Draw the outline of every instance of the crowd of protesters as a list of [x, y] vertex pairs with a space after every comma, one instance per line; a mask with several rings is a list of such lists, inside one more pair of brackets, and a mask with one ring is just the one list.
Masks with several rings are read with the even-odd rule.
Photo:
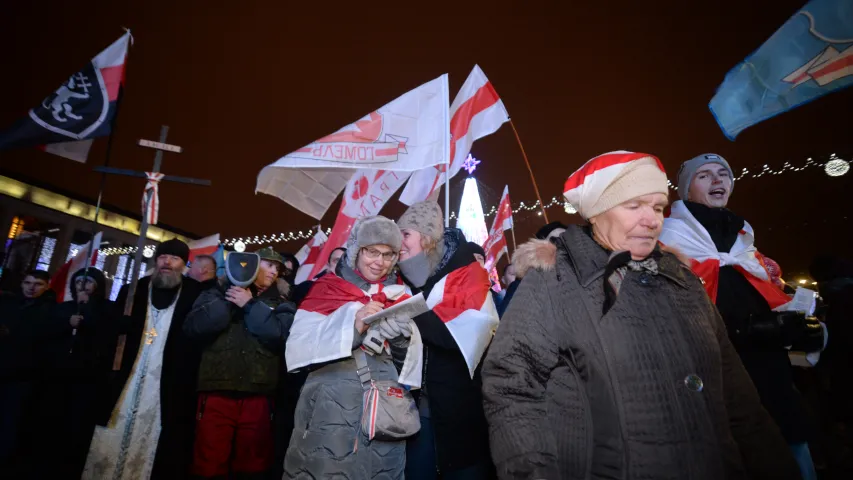
[[[702, 154], [684, 163], [677, 174], [679, 200], [670, 203], [666, 172], [656, 156], [616, 151], [594, 158], [568, 177], [563, 193], [585, 222], [578, 225], [548, 224], [517, 249], [501, 273], [502, 287], [490, 283], [482, 247], [467, 241], [459, 229], [444, 227], [442, 210], [434, 201], [414, 204], [396, 221], [380, 216], [358, 219], [345, 245], [332, 252], [322, 273], [296, 286], [297, 257], [265, 247], [257, 251], [257, 274], [245, 288], [218, 271], [217, 259], [205, 255], [190, 260], [187, 245], [174, 239], [157, 246], [154, 270], [140, 281], [129, 316], [122, 314], [128, 287], [110, 302], [105, 274], [92, 266], [72, 274], [69, 300], [58, 305], [45, 271], [29, 271], [18, 290], [0, 295], [0, 479], [142, 478], [407, 479], [817, 479], [820, 469], [850, 467], [851, 385], [846, 377], [853, 366], [853, 262], [830, 256], [817, 257], [810, 268], [820, 295], [813, 310], [789, 309], [794, 290], [784, 283], [779, 266], [759, 252], [751, 225], [726, 206], [735, 184], [732, 169], [721, 155]], [[807, 368], [791, 366], [797, 354]]]

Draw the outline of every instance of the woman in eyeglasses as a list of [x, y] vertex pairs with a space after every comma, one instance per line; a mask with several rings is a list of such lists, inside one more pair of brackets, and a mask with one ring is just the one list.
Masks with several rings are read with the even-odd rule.
[[[400, 232], [394, 222], [383, 216], [362, 218], [354, 226], [335, 275], [326, 275], [317, 280], [301, 304], [294, 321], [286, 347], [286, 362], [290, 372], [303, 369], [311, 370], [300, 395], [295, 414], [295, 425], [284, 463], [285, 478], [402, 479], [406, 452], [405, 440], [391, 442], [368, 438], [362, 427], [364, 380], [356, 372], [365, 373], [357, 364], [366, 362], [371, 377], [365, 381], [393, 380], [405, 385], [421, 386], [398, 374], [405, 364], [412, 331], [410, 320], [384, 320], [367, 325], [365, 319], [396, 302], [409, 297], [408, 291], [393, 271], [402, 241]], [[418, 371], [416, 367], [406, 366], [406, 371]]]
[[493, 470], [489, 454], [488, 429], [483, 409], [479, 363], [497, 327], [498, 316], [491, 292], [488, 272], [475, 258], [477, 244], [469, 245], [460, 229], [444, 229], [442, 210], [436, 202], [421, 202], [412, 205], [397, 222], [403, 236], [399, 268], [414, 293], [423, 293], [431, 310], [413, 319], [423, 340], [423, 386], [416, 394], [421, 421], [421, 431], [408, 440], [406, 480], [434, 480], [440, 477], [471, 480], [491, 478]]

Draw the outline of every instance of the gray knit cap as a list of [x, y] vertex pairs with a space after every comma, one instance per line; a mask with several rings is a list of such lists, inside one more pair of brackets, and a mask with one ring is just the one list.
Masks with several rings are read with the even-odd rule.
[[346, 255], [348, 264], [354, 271], [356, 268], [356, 259], [360, 249], [372, 245], [386, 245], [392, 248], [394, 252], [399, 253], [402, 243], [402, 235], [396, 224], [391, 220], [383, 216], [371, 216], [358, 219], [352, 229], [346, 244]]
[[731, 190], [733, 190], [734, 184], [734, 177], [732, 169], [726, 160], [720, 155], [708, 153], [700, 155], [683, 163], [680, 168], [678, 174], [678, 191], [679, 197], [683, 200], [688, 200], [689, 187], [698, 169], [702, 166], [708, 163], [716, 163], [723, 166], [727, 169], [732, 180], [732, 185]]
[[443, 212], [437, 203], [432, 201], [424, 201], [413, 204], [409, 208], [400, 218], [396, 223], [400, 230], [407, 229], [416, 231], [438, 242], [442, 240], [444, 235]]

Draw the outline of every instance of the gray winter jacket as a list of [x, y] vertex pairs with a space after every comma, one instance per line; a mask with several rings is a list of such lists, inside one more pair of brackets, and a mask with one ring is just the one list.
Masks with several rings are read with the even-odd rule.
[[[294, 428], [285, 458], [283, 479], [403, 480], [406, 452], [406, 441], [387, 442], [377, 440], [369, 441], [360, 427], [363, 409], [363, 386], [356, 372], [357, 368], [354, 358], [350, 357], [328, 363], [314, 366], [301, 391], [294, 416]], [[367, 355], [372, 380], [398, 380], [398, 373], [390, 355], [384, 353], [373, 356]], [[365, 290], [369, 287], [365, 280], [355, 274], [344, 257], [339, 264], [338, 276]], [[361, 348], [362, 335], [356, 330], [351, 349]], [[392, 274], [386, 278], [385, 286], [396, 284], [396, 275]], [[308, 298], [317, 293], [315, 289], [308, 293]]]
[[486, 416], [489, 422], [491, 449], [500, 479], [639, 479], [799, 479], [799, 471], [779, 431], [759, 402], [757, 393], [727, 337], [725, 327], [697, 277], [673, 255], [665, 252], [658, 262], [659, 274], [627, 271], [614, 305], [603, 316], [604, 270], [610, 255], [591, 238], [587, 228], [573, 225], [554, 242], [534, 240], [520, 248], [512, 261], [525, 275], [501, 323], [486, 358], [482, 372]]

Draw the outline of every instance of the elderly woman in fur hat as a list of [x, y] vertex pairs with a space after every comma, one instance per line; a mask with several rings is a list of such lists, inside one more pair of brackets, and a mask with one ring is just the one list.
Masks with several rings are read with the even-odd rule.
[[290, 372], [308, 368], [311, 372], [302, 389], [295, 413], [295, 426], [284, 462], [285, 478], [402, 479], [405, 462], [406, 440], [393, 441], [369, 440], [368, 433], [361, 428], [364, 386], [357, 371], [370, 374], [370, 379], [376, 381], [389, 380], [420, 388], [419, 375], [406, 377], [408, 371], [420, 371], [419, 359], [410, 359], [407, 351], [414, 328], [408, 320], [387, 319], [367, 325], [363, 320], [410, 295], [394, 271], [402, 240], [395, 222], [381, 216], [360, 219], [353, 228], [335, 275], [326, 275], [317, 280], [297, 311], [286, 347], [286, 363]]
[[727, 336], [724, 324], [697, 277], [671, 253], [661, 251], [657, 244], [667, 204], [667, 178], [658, 158], [642, 153], [614, 152], [592, 159], [566, 180], [565, 195], [589, 224], [569, 226], [558, 238], [532, 241], [519, 248], [512, 261], [525, 276], [506, 312], [483, 366], [484, 405], [490, 428], [490, 444], [500, 479], [582, 479], [605, 478], [638, 479], [799, 479], [799, 472], [778, 429], [761, 405], [756, 392]]

